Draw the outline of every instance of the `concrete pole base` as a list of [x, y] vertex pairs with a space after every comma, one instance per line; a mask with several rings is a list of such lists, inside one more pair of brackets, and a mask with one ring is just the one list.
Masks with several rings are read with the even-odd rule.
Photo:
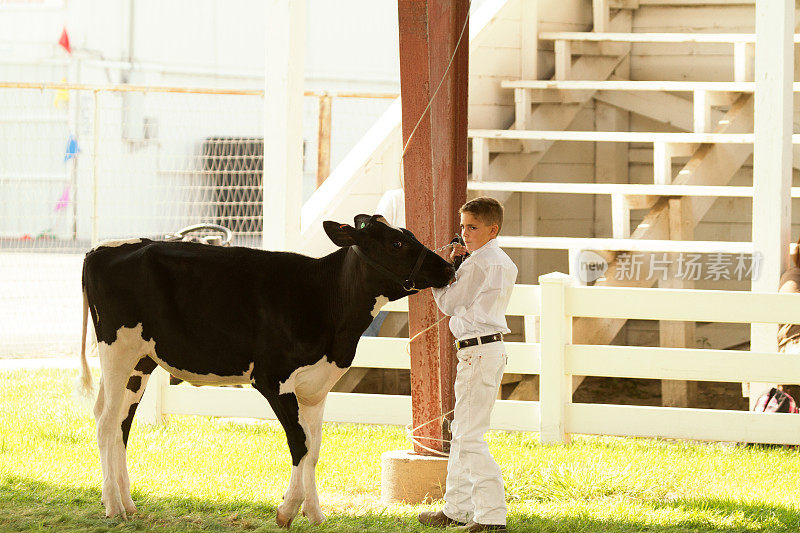
[[447, 457], [419, 455], [411, 450], [395, 450], [382, 453], [381, 499], [382, 503], [397, 503], [420, 504], [442, 499], [444, 495], [447, 471]]

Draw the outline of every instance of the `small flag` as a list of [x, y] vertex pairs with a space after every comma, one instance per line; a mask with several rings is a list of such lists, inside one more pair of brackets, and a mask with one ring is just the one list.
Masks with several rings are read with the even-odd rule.
[[77, 140], [74, 135], [70, 135], [68, 140], [64, 158], [65, 163], [71, 159], [76, 157], [80, 150]]
[[65, 26], [58, 42], [58, 44], [61, 46], [69, 53], [71, 54], [71, 48], [68, 34]]
[[70, 202], [70, 187], [68, 184], [64, 189], [60, 197], [57, 202], [55, 207], [55, 211], [57, 212], [62, 210], [68, 206]]
[[[70, 94], [68, 90], [64, 89], [58, 89], [55, 94], [53, 102], [54, 107], [58, 108], [62, 107], [62, 104], [69, 102], [70, 98]], [[62, 78], [61, 81], [66, 82], [66, 78]]]

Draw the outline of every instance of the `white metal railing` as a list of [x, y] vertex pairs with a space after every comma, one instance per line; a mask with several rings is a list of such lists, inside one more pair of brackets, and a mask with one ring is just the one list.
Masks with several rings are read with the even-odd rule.
[[[508, 342], [508, 373], [540, 375], [540, 401], [497, 400], [490, 425], [494, 429], [540, 431], [543, 443], [567, 442], [571, 433], [793, 444], [800, 443], [800, 419], [788, 415], [719, 410], [572, 403], [572, 376], [577, 375], [656, 379], [800, 383], [800, 358], [782, 354], [717, 350], [571, 344], [572, 317], [621, 318], [752, 323], [800, 323], [798, 295], [743, 292], [572, 286], [570, 276], [554, 273], [540, 277], [540, 286], [517, 285], [513, 295], [508, 314], [524, 314], [531, 324], [534, 315], [541, 315], [541, 342]], [[171, 386], [164, 372], [153, 377], [138, 412], [144, 421], [156, 422], [168, 414], [275, 418], [264, 398], [253, 389]], [[411, 400], [409, 396], [330, 392], [325, 411], [325, 421], [403, 425], [411, 422]], [[409, 368], [406, 339], [384, 338], [362, 338], [353, 366], [380, 368]], [[393, 311], [408, 310], [404, 300], [384, 308]]]

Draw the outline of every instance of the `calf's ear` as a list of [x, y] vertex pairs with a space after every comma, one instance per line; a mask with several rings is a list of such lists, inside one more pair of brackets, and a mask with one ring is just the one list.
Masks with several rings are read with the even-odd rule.
[[341, 247], [351, 246], [357, 244], [354, 239], [353, 236], [356, 230], [351, 226], [332, 221], [324, 221], [323, 226], [326, 233], [333, 243]]
[[359, 230], [364, 229], [368, 223], [378, 216], [372, 216], [365, 214], [359, 214], [354, 217], [355, 228]]

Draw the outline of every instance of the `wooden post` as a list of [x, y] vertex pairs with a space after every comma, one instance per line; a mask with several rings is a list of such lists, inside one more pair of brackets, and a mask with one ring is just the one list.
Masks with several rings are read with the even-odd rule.
[[620, 194], [611, 194], [612, 228], [612, 237], [616, 239], [626, 239], [630, 238], [630, 209], [624, 195]]
[[520, 71], [521, 79], [525, 79], [534, 80], [538, 78], [538, 0], [527, 0], [521, 3], [520, 30]]
[[572, 61], [571, 42], [567, 40], [556, 40], [554, 43], [555, 65], [555, 80], [566, 80], [570, 78], [570, 74]]
[[707, 91], [701, 90], [697, 90], [693, 92], [693, 131], [697, 133], [705, 133], [710, 132], [712, 127], [711, 122], [711, 109]]
[[559, 273], [552, 273], [539, 277], [541, 292], [541, 340], [540, 401], [540, 432], [541, 442], [549, 444], [568, 443], [570, 438], [566, 430], [565, 412], [567, 404], [571, 403], [572, 391], [572, 379], [565, 371], [565, 355], [566, 345], [572, 342], [572, 317], [567, 315], [565, 291], [571, 285], [571, 278], [567, 275]]
[[[458, 209], [466, 199], [468, 52], [469, 32], [466, 23], [469, 4], [467, 0], [398, 0], [400, 42], [401, 88], [403, 103], [403, 138], [408, 147], [403, 163], [406, 198], [406, 216], [408, 228], [426, 245], [434, 249], [448, 243], [458, 228]], [[447, 449], [439, 439], [447, 438], [442, 422], [435, 419], [453, 408], [456, 361], [452, 337], [446, 320], [419, 337], [411, 346], [411, 372], [412, 418], [415, 427], [434, 419], [415, 434], [426, 447], [438, 450]], [[409, 335], [413, 336], [436, 322], [441, 316], [429, 291], [424, 291], [409, 298]], [[410, 143], [408, 136], [423, 116]], [[447, 66], [455, 51], [455, 59], [446, 74]], [[434, 99], [434, 92], [444, 78], [441, 87]], [[423, 449], [415, 445], [415, 452], [426, 453]], [[432, 103], [427, 114], [423, 114], [431, 99]]]
[[[787, 265], [790, 238], [791, 206], [790, 190], [792, 179], [792, 120], [793, 108], [792, 85], [794, 73], [793, 43], [794, 5], [793, 0], [756, 0], [756, 62], [754, 116], [754, 153], [753, 240], [755, 252], [762, 254], [759, 271], [750, 285], [753, 292], [777, 292], [779, 279]], [[777, 324], [751, 324], [751, 351], [777, 351]], [[751, 383], [749, 392], [751, 409], [757, 399], [771, 384]]]
[[593, 0], [593, 32], [609, 32], [609, 0]]
[[[693, 240], [692, 222], [690, 204], [692, 198], [669, 198], [669, 238], [673, 240]], [[678, 321], [659, 321], [660, 346], [676, 348], [695, 348], [695, 323]], [[697, 392], [697, 382], [693, 381], [669, 380], [661, 380], [662, 405], [666, 407], [692, 407], [696, 404]], [[679, 254], [668, 254], [669, 260], [666, 279], [658, 282], [660, 287], [671, 288], [690, 289], [694, 287], [693, 281], [679, 279], [677, 270]]]
[[[515, 98], [515, 119], [514, 128], [520, 130], [525, 130], [530, 129], [529, 123], [529, 119], [532, 112], [532, 107], [531, 90], [523, 88], [518, 88], [514, 90]], [[478, 139], [473, 139], [473, 144], [476, 140]], [[488, 159], [486, 163], [488, 167]]]
[[474, 137], [472, 140], [472, 177], [473, 181], [486, 181], [489, 173], [489, 162], [490, 158], [489, 147], [489, 142], [487, 138]]
[[654, 184], [661, 185], [667, 185], [672, 183], [672, 147], [669, 143], [663, 142], [654, 142], [653, 151], [654, 179]]
[[331, 139], [331, 117], [332, 99], [329, 94], [324, 93], [319, 99], [318, 136], [317, 178], [317, 187], [321, 186], [330, 173]]
[[305, 26], [305, 0], [268, 0], [266, 10], [267, 29], [265, 43], [266, 57], [265, 64], [264, 134], [263, 215], [263, 248], [273, 250], [290, 250], [300, 248], [300, 215], [302, 208], [303, 146], [302, 128]]
[[734, 81], [738, 82], [753, 81], [754, 74], [753, 69], [753, 61], [754, 43], [738, 42], [734, 44]]

